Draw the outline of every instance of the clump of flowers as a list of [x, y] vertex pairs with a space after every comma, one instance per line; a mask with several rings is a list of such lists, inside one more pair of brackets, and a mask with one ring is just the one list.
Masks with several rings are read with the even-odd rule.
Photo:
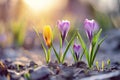
[[72, 43], [76, 36], [76, 33], [74, 33], [71, 39], [67, 44], [66, 48], [64, 52], [62, 50], [64, 42], [65, 40], [66, 42], [66, 39], [68, 32], [70, 28], [70, 22], [68, 20], [64, 20], [60, 21], [60, 19], [57, 23], [57, 26], [61, 36], [60, 37], [60, 50], [58, 54], [54, 47], [53, 48], [54, 51], [56, 55], [58, 60], [60, 63], [64, 63], [65, 57]]
[[84, 51], [85, 57], [86, 55], [87, 62], [89, 67], [91, 68], [93, 64], [97, 53], [101, 44], [104, 40], [106, 38], [104, 38], [100, 40], [99, 41], [100, 34], [101, 36], [102, 29], [99, 29], [99, 27], [96, 21], [92, 19], [92, 20], [85, 19], [84, 23], [84, 27], [85, 31], [90, 43], [89, 44], [89, 48], [87, 47], [84, 41], [79, 33], [78, 32], [78, 37], [82, 47]]
[[[68, 51], [71, 47], [71, 45], [76, 37], [77, 37], [78, 41], [79, 39], [80, 44], [78, 44], [74, 43], [73, 48], [71, 52], [72, 52], [72, 55], [75, 61], [76, 62], [80, 61], [83, 55], [85, 55], [89, 68], [91, 68], [93, 64], [97, 53], [101, 44], [104, 40], [106, 38], [104, 38], [100, 40], [99, 41], [100, 34], [101, 36], [102, 29], [99, 29], [99, 27], [96, 21], [95, 20], [91, 20], [85, 19], [84, 24], [84, 28], [89, 41], [89, 46], [88, 48], [81, 36], [79, 32], [77, 31], [76, 30], [69, 41], [67, 41], [66, 38], [70, 28], [70, 21], [66, 20], [62, 20], [61, 22], [60, 19], [57, 23], [57, 27], [60, 33], [60, 47], [59, 51], [56, 51], [56, 50], [52, 42], [52, 37], [53, 35], [52, 30], [50, 26], [45, 26], [43, 30], [43, 35], [44, 41], [47, 47], [47, 50], [44, 46], [43, 43], [41, 43], [46, 56], [46, 62], [48, 63], [50, 60], [50, 56], [51, 48], [52, 48], [54, 52], [58, 62], [60, 63], [64, 63], [65, 58]], [[63, 49], [63, 45], [65, 42], [66, 41], [66, 47], [64, 51], [63, 51], [62, 47]], [[40, 38], [38, 31], [34, 28], [35, 31], [39, 37]], [[81, 53], [81, 48], [83, 52], [83, 54], [81, 54]]]

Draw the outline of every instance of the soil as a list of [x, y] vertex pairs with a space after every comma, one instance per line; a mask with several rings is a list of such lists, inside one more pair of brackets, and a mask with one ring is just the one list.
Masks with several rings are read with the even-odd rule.
[[108, 68], [108, 65], [103, 68], [105, 69], [101, 69], [101, 68], [98, 70], [95, 65], [92, 69], [90, 69], [88, 68], [86, 63], [82, 61], [75, 63], [71, 65], [66, 64], [68, 63], [60, 64], [56, 63], [58, 62], [50, 62], [49, 64], [40, 66], [33, 61], [31, 61], [27, 64], [24, 64], [18, 61], [5, 60], [1, 60], [0, 63], [0, 80], [91, 80], [89, 79], [94, 80], [106, 80], [104, 79], [111, 80], [119, 80], [120, 78], [120, 63], [116, 62], [117, 63], [112, 63]]

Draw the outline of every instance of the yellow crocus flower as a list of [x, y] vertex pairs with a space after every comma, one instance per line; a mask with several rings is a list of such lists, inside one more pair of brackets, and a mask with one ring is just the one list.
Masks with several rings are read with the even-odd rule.
[[53, 34], [50, 26], [49, 25], [45, 25], [47, 26], [44, 26], [43, 31], [43, 37], [47, 46], [50, 47], [52, 42], [52, 38]]

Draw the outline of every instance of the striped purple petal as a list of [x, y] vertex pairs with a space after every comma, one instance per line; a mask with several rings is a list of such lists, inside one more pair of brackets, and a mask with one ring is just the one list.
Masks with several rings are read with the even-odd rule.
[[81, 46], [78, 44], [74, 43], [73, 48], [75, 54], [78, 61], [80, 54]]
[[58, 28], [61, 34], [62, 40], [63, 43], [64, 41], [64, 40], [68, 33], [70, 26], [70, 22], [66, 20], [62, 20], [61, 22], [60, 19], [57, 23]]
[[99, 28], [99, 27], [96, 21], [92, 19], [92, 20], [85, 19], [84, 23], [84, 27], [87, 35], [90, 42], [92, 41], [92, 39], [94, 32], [98, 30]]

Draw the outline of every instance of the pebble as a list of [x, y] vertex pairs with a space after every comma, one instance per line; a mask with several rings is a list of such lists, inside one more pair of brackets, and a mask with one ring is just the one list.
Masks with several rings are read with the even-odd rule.
[[30, 79], [35, 80], [42, 80], [49, 79], [49, 76], [53, 74], [54, 74], [49, 68], [45, 66], [43, 66], [36, 68], [30, 75]]

